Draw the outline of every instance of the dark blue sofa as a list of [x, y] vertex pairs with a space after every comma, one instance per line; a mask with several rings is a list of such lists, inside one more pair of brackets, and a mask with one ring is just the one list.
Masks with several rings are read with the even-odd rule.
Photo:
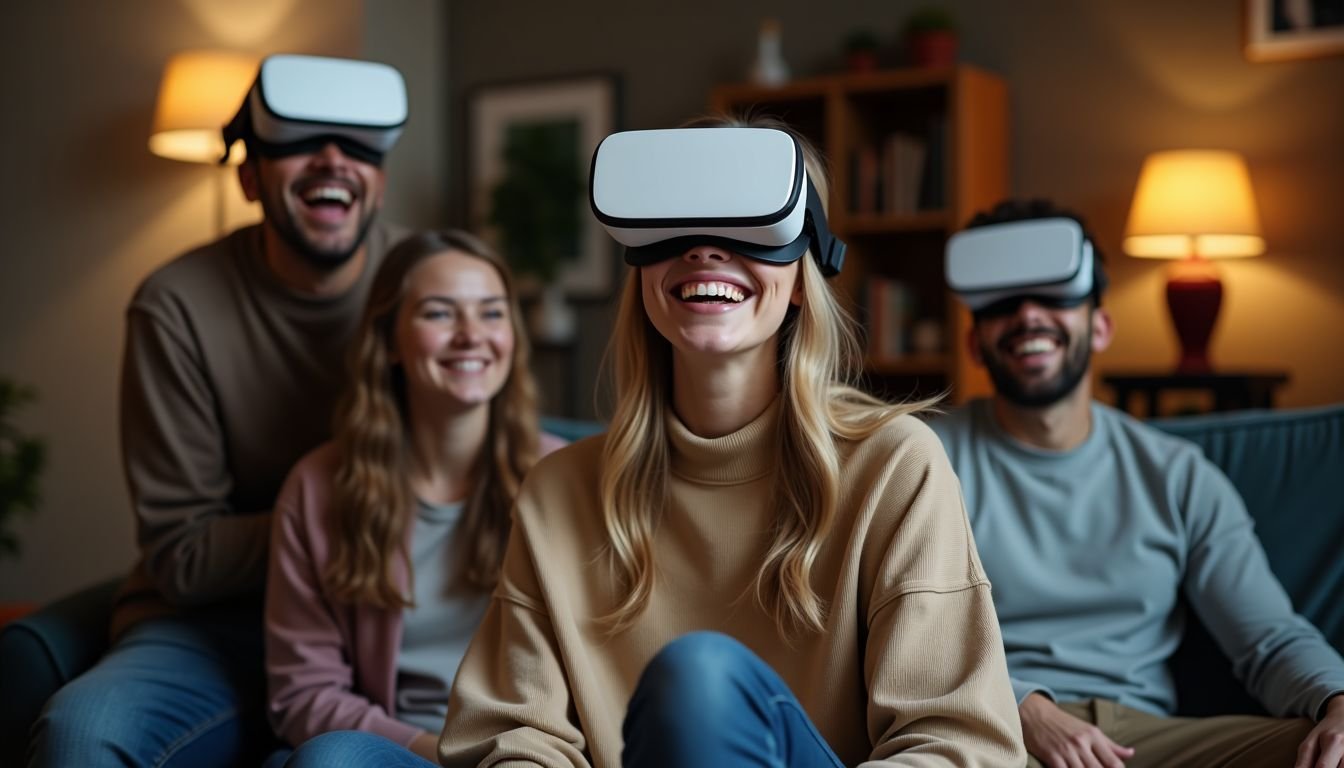
[[[1254, 518], [1272, 566], [1300, 612], [1319, 626], [1335, 648], [1344, 652], [1344, 561], [1340, 548], [1344, 538], [1344, 404], [1308, 409], [1238, 412], [1157, 420], [1155, 426], [1197, 443], [1237, 486]], [[21, 765], [25, 735], [48, 695], [93, 663], [104, 649], [107, 620], [115, 581], [109, 581], [54, 603], [0, 631], [0, 765]], [[1261, 712], [1232, 676], [1229, 664], [1195, 620], [1173, 661], [1182, 715]], [[545, 429], [573, 440], [599, 430], [598, 424], [546, 419]]]

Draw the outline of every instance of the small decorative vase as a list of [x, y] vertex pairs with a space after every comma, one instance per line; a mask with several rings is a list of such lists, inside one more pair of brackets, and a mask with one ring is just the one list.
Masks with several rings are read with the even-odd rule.
[[878, 70], [878, 57], [876, 52], [871, 50], [857, 50], [849, 52], [846, 56], [846, 70], [852, 73], [869, 73]]
[[577, 330], [577, 313], [567, 300], [563, 289], [560, 285], [552, 283], [545, 286], [538, 299], [531, 307], [527, 317], [529, 331], [534, 342], [546, 344], [559, 345], [566, 344], [574, 340]]
[[759, 33], [757, 57], [752, 69], [751, 80], [758, 84], [775, 86], [787, 83], [790, 76], [789, 66], [782, 56], [781, 23], [775, 19], [767, 19], [762, 22]]

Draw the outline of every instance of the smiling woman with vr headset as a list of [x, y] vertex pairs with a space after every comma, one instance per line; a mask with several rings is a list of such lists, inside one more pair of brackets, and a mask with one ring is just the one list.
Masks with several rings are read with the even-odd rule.
[[552, 454], [533, 468], [520, 492], [500, 583], [455, 682], [438, 754], [442, 765], [645, 766], [793, 765], [1015, 765], [1026, 758], [989, 591], [965, 518], [957, 482], [936, 437], [912, 415], [930, 403], [884, 404], [851, 385], [858, 355], [854, 332], [826, 277], [840, 271], [845, 249], [825, 225], [823, 165], [813, 149], [776, 122], [711, 119], [675, 130], [622, 132], [606, 138], [594, 157], [590, 199], [596, 216], [625, 250], [629, 270], [610, 348], [617, 402], [609, 431]]

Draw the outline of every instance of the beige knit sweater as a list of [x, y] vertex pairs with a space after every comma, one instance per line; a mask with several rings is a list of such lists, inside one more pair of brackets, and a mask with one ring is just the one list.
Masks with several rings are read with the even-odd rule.
[[916, 418], [901, 416], [868, 439], [842, 448], [839, 517], [812, 570], [812, 586], [827, 600], [826, 631], [785, 640], [753, 597], [752, 580], [764, 556], [774, 511], [768, 504], [775, 486], [779, 401], [753, 422], [725, 438], [699, 439], [669, 413], [672, 465], [668, 502], [655, 537], [656, 587], [636, 625], [610, 638], [593, 621], [617, 604], [598, 505], [602, 435], [549, 455], [531, 471], [519, 499], [500, 586], [457, 676], [440, 745], [440, 762], [446, 766], [620, 766], [622, 719], [643, 666], [669, 641], [694, 630], [718, 630], [742, 641], [780, 674], [845, 765], [1022, 766], [1026, 758], [990, 592], [967, 523], [958, 484], [937, 438]]

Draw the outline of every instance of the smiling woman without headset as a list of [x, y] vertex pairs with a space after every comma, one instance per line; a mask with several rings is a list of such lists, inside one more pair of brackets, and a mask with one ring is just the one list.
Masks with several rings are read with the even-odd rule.
[[349, 354], [349, 383], [335, 420], [334, 439], [305, 456], [291, 472], [275, 504], [266, 597], [266, 659], [270, 721], [281, 739], [300, 748], [290, 759], [290, 765], [330, 765], [359, 758], [342, 733], [314, 748], [301, 746], [319, 734], [352, 729], [404, 753], [405, 758], [433, 757], [456, 667], [488, 604], [508, 538], [510, 509], [525, 473], [538, 457], [564, 444], [559, 438], [540, 433], [526, 339], [509, 270], [480, 240], [464, 232], [452, 230], [417, 234], [394, 246], [379, 269]]
[[443, 765], [659, 766], [1022, 765], [1026, 758], [987, 581], [970, 535], [955, 478], [937, 439], [913, 414], [929, 403], [886, 404], [852, 387], [858, 345], [826, 277], [843, 267], [844, 246], [829, 233], [822, 204], [827, 187], [814, 150], [778, 124], [715, 119], [678, 129], [613, 134], [596, 150], [590, 193], [595, 215], [626, 251], [627, 276], [608, 357], [614, 366], [616, 405], [609, 431], [556, 452], [534, 466], [520, 492], [499, 585], [455, 682], [437, 757]]

